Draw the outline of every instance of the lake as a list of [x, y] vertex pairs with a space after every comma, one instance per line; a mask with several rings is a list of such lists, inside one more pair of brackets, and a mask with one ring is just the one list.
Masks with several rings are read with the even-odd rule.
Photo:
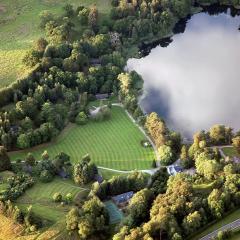
[[193, 133], [203, 129], [208, 130], [211, 125], [218, 124], [223, 124], [233, 127], [237, 131], [240, 127], [240, 33], [239, 29], [240, 21], [240, 16], [235, 15], [228, 10], [213, 16], [208, 13], [200, 13], [193, 16], [186, 21], [182, 21], [174, 30], [185, 33], [176, 34], [170, 39], [165, 39], [166, 44], [160, 42], [149, 47], [144, 46], [143, 52], [146, 56], [139, 59], [129, 59], [127, 63], [128, 69], [137, 71], [144, 78], [144, 92], [140, 100], [140, 104], [146, 112], [150, 112], [154, 111], [164, 118], [170, 128], [181, 132], [186, 137], [192, 136]]

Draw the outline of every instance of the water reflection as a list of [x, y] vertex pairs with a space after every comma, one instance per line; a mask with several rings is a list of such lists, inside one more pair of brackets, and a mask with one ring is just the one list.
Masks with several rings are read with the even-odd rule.
[[141, 100], [141, 104], [147, 112], [156, 111], [167, 120], [168, 124], [173, 128], [179, 130], [186, 135], [190, 135], [194, 132], [201, 129], [207, 129], [214, 124], [219, 123], [233, 126], [235, 128], [240, 128], [240, 113], [239, 109], [240, 103], [240, 76], [239, 72], [240, 64], [240, 33], [238, 29], [240, 22], [240, 16], [231, 17], [235, 14], [229, 12], [218, 15], [210, 16], [205, 13], [198, 14], [194, 16], [187, 22], [187, 26], [184, 34], [178, 34], [173, 37], [173, 42], [166, 47], [159, 46], [151, 50], [149, 55], [140, 59], [129, 59], [127, 68], [136, 70], [144, 79], [145, 83], [144, 87], [145, 93]]

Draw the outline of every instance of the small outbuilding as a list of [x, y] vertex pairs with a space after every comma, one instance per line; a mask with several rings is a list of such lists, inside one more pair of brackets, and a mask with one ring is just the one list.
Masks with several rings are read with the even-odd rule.
[[95, 95], [95, 96], [97, 100], [104, 100], [109, 98], [109, 94], [108, 93], [100, 94], [101, 93]]
[[65, 169], [61, 169], [58, 173], [58, 174], [61, 178], [66, 179], [70, 177], [70, 175], [65, 171], [63, 170]]
[[103, 178], [100, 174], [95, 174], [94, 178], [96, 182], [97, 181], [99, 184], [102, 183], [104, 179]]
[[101, 60], [98, 58], [92, 58], [93, 59], [90, 59], [89, 63], [91, 64], [89, 65], [97, 66], [95, 67], [100, 66], [101, 66]]

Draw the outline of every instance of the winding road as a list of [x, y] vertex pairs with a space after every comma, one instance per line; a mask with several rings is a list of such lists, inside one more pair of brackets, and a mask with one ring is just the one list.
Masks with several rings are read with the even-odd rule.
[[119, 170], [108, 168], [103, 167], [99, 166], [98, 165], [98, 169], [101, 169], [110, 171], [120, 173], [131, 173], [136, 171], [151, 174], [149, 175], [153, 175], [157, 170], [158, 172], [159, 168], [150, 169], [142, 170], [133, 170], [125, 171]]
[[215, 237], [216, 237], [219, 231], [233, 230], [239, 228], [240, 226], [240, 219], [238, 219], [233, 222], [223, 226], [223, 227], [220, 228], [205, 236], [199, 239], [200, 240], [210, 240]]

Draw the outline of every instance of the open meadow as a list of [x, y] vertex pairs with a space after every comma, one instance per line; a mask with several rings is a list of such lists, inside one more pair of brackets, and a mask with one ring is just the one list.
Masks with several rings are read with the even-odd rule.
[[96, 2], [95, 0], [41, 0], [0, 0], [0, 64], [1, 68], [0, 77], [0, 87], [5, 86], [28, 73], [23, 69], [22, 59], [26, 52], [31, 46], [34, 41], [44, 34], [42, 30], [39, 27], [40, 20], [39, 15], [42, 11], [47, 10], [58, 15], [62, 13], [62, 8], [65, 4], [70, 3], [76, 6], [82, 5], [89, 6], [96, 3], [101, 15], [105, 15], [110, 9], [110, 0], [100, 0]]
[[55, 141], [45, 145], [17, 152], [11, 152], [9, 153], [12, 160], [23, 159], [28, 152], [32, 152], [37, 159], [40, 159], [41, 153], [45, 150], [47, 150], [50, 156], [53, 157], [62, 151], [70, 155], [72, 163], [79, 162], [85, 154], [89, 153], [92, 160], [99, 166], [121, 170], [150, 169], [153, 161], [156, 158], [152, 147], [144, 148], [140, 143], [145, 137], [135, 124], [134, 125], [125, 112], [123, 108], [117, 106], [113, 106], [111, 119], [106, 121], [100, 122], [89, 121], [85, 126], [78, 126], [74, 124], [68, 125], [68, 126]]

